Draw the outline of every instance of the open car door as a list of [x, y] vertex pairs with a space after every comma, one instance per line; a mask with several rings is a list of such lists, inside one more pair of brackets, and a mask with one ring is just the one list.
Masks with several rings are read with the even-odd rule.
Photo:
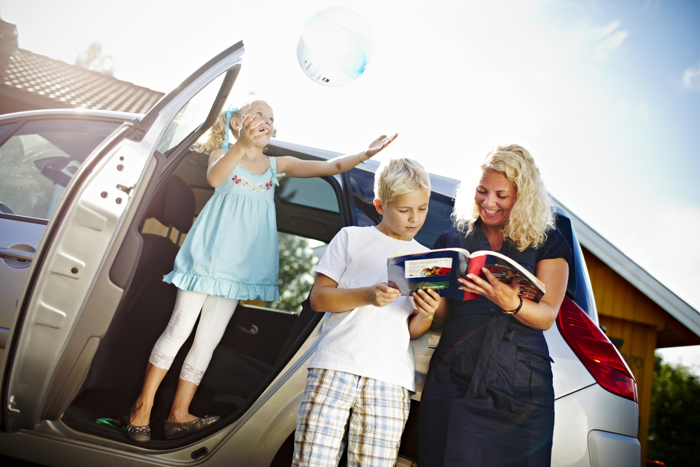
[[33, 428], [43, 420], [58, 420], [75, 396], [85, 379], [94, 355], [131, 278], [140, 253], [140, 245], [122, 248], [133, 220], [142, 203], [148, 202], [165, 164], [163, 154], [170, 155], [190, 146], [211, 125], [224, 104], [240, 70], [243, 44], [239, 42], [212, 59], [166, 96], [142, 118], [123, 125], [94, 150], [78, 170], [66, 188], [46, 229], [30, 268], [3, 358], [0, 376], [2, 403], [0, 428], [8, 432]]

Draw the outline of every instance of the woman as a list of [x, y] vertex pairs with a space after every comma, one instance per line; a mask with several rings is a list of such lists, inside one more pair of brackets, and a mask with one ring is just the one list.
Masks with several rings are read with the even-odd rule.
[[518, 284], [504, 285], [486, 270], [483, 279], [470, 274], [459, 289], [479, 294], [479, 299], [464, 301], [450, 299], [436, 312], [433, 328], [445, 325], [440, 342], [433, 355], [421, 400], [419, 434], [419, 463], [420, 467], [441, 466], [549, 466], [554, 422], [554, 399], [549, 352], [543, 333], [553, 325], [565, 294], [571, 250], [554, 223], [555, 218], [538, 169], [528, 151], [518, 145], [498, 146], [489, 153], [481, 166], [482, 172], [470, 202], [472, 187], [460, 187], [453, 215], [457, 227], [442, 233], [433, 248], [461, 247], [470, 251], [491, 250], [507, 255], [536, 275], [545, 284], [546, 293], [539, 303], [518, 297]]

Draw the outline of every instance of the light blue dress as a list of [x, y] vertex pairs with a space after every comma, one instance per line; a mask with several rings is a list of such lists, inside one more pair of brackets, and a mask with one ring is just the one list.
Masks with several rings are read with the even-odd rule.
[[279, 301], [278, 281], [279, 257], [274, 199], [274, 192], [278, 177], [285, 174], [277, 174], [275, 157], [270, 157], [270, 168], [261, 175], [255, 174], [238, 165], [224, 183], [218, 187], [199, 215], [175, 259], [174, 270], [163, 278], [164, 282], [171, 283], [183, 290], [200, 292], [232, 299], [247, 300], [259, 298], [265, 301]]

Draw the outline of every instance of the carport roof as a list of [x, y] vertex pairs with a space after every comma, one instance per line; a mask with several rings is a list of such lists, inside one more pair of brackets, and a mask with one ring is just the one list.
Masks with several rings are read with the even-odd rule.
[[145, 113], [165, 94], [156, 91], [57, 60], [46, 57], [20, 48], [13, 49], [10, 55], [0, 54], [0, 88], [4, 88], [3, 97], [11, 93], [12, 98], [24, 101], [36, 108], [74, 107], [140, 113]]

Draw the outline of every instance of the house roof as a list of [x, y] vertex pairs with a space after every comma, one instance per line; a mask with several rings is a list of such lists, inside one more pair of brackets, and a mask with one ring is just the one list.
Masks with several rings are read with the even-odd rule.
[[20, 48], [16, 48], [0, 59], [0, 87], [5, 87], [4, 97], [10, 92], [13, 98], [35, 103], [42, 102], [47, 107], [72, 107], [140, 113], [145, 113], [165, 94], [156, 91], [57, 60], [46, 57]]
[[580, 243], [612, 269], [694, 333], [700, 337], [700, 313], [694, 308], [680, 298], [617, 248], [557, 200], [553, 198], [554, 204], [563, 210], [569, 217], [574, 227]]

